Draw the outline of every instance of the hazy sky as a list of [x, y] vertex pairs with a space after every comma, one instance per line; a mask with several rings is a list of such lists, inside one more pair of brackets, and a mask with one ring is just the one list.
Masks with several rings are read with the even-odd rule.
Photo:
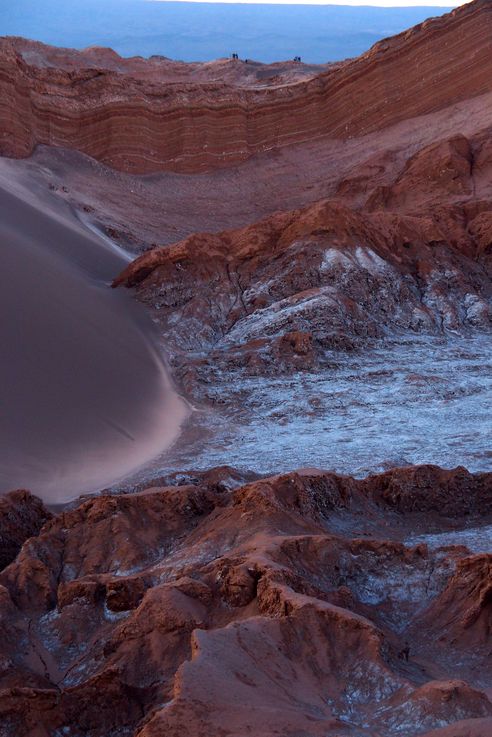
[[[397, 7], [413, 7], [417, 6], [432, 7], [455, 7], [466, 3], [446, 0], [180, 0], [183, 2], [216, 2], [236, 3], [240, 2], [246, 4], [288, 4], [297, 5], [301, 4], [320, 5], [341, 5], [364, 6]], [[146, 0], [149, 2], [165, 2], [168, 0]]]

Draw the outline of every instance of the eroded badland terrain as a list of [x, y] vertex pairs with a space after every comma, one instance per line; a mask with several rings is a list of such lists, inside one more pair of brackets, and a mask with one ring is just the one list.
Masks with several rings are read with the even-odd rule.
[[[115, 480], [130, 470], [129, 448], [147, 444], [146, 465], [123, 483], [76, 499], [82, 478], [101, 457], [76, 455], [85, 442], [63, 429], [78, 481], [49, 457], [42, 473], [35, 457], [24, 466], [28, 491], [13, 491], [0, 498], [0, 736], [5, 737], [415, 737], [492, 737], [492, 481], [490, 447], [492, 264], [492, 2], [478, 0], [380, 43], [358, 59], [316, 67], [290, 62], [267, 65], [241, 59], [189, 65], [161, 58], [125, 60], [106, 48], [77, 52], [14, 38], [0, 39], [0, 186], [4, 244], [14, 238], [11, 219], [33, 253], [41, 226], [44, 250], [53, 239], [72, 244], [54, 254], [83, 269], [76, 323], [89, 322], [107, 347], [104, 359], [120, 382], [125, 414], [117, 413], [117, 393], [103, 418], [96, 444], [106, 464], [114, 457]], [[150, 316], [170, 374], [163, 386], [151, 332], [130, 352], [122, 314], [140, 326]], [[23, 284], [56, 284], [60, 272], [35, 266], [16, 249]], [[84, 310], [104, 293], [119, 301], [110, 324]], [[180, 435], [161, 426], [155, 413], [169, 400]], [[59, 494], [44, 483], [51, 464]], [[69, 389], [76, 384], [79, 356], [70, 369]], [[89, 401], [81, 390], [74, 412]], [[165, 435], [157, 462], [155, 443]]]

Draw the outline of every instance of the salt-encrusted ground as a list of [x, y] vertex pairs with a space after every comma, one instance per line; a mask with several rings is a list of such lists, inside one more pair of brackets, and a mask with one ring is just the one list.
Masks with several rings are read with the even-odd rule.
[[488, 334], [476, 334], [465, 337], [449, 334], [443, 337], [420, 337], [402, 342], [381, 342], [362, 353], [332, 353], [332, 367], [315, 373], [298, 373], [291, 376], [236, 378], [233, 387], [228, 376], [211, 390], [216, 396], [228, 399], [223, 410], [198, 407], [178, 445], [152, 465], [151, 473], [188, 468], [198, 469], [225, 464], [266, 474], [310, 466], [361, 476], [393, 466], [424, 463], [433, 463], [445, 467], [465, 466], [472, 471], [488, 470], [492, 454], [492, 433], [490, 423], [490, 408], [492, 401], [492, 345]]

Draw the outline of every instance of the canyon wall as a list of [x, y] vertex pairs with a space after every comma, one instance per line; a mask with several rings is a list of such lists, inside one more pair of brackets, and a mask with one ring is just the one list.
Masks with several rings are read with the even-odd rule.
[[[243, 85], [239, 73], [234, 81], [211, 70], [209, 81], [170, 81], [167, 71], [161, 80], [153, 60], [151, 79], [144, 79], [141, 59], [134, 73], [131, 64], [122, 62], [120, 72], [113, 56], [104, 51], [79, 56], [80, 64], [64, 65], [51, 48], [18, 39], [3, 39], [0, 43], [0, 155], [15, 157], [27, 157], [38, 143], [75, 148], [119, 170], [144, 173], [166, 170], [193, 172], [236, 163], [257, 152], [325, 136], [343, 139], [359, 136], [407, 118], [426, 113], [492, 90], [492, 5], [490, 0], [478, 0], [441, 17], [432, 19], [404, 33], [381, 42], [359, 58], [331, 66], [308, 80], [301, 72], [297, 83], [272, 77], [267, 82]], [[246, 69], [245, 62], [235, 62]]]

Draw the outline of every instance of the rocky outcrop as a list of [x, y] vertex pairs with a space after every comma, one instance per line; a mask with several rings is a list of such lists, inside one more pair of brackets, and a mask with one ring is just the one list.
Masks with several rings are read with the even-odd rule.
[[0, 569], [2, 569], [14, 560], [22, 545], [29, 537], [37, 535], [44, 524], [51, 518], [51, 514], [44, 507], [41, 500], [24, 490], [18, 490], [0, 497]]
[[[492, 705], [482, 689], [490, 678], [490, 655], [484, 646], [461, 655], [472, 631], [482, 644], [489, 621], [490, 563], [459, 546], [436, 550], [404, 543], [416, 531], [456, 528], [458, 518], [445, 516], [456, 492], [473, 498], [468, 524], [483, 524], [490, 478], [431, 468], [397, 470], [361, 481], [312, 470], [243, 483], [235, 488], [216, 485], [225, 468], [204, 476], [188, 473], [173, 480], [178, 486], [142, 488], [138, 493], [97, 496], [57, 515], [35, 536], [26, 542], [16, 560], [0, 574], [0, 614], [4, 631], [0, 648], [0, 714], [4, 735], [65, 733], [103, 737], [116, 733], [146, 737], [161, 735], [262, 735], [295, 732], [311, 735], [389, 737], [401, 732], [410, 737], [466, 719], [472, 728], [492, 725]], [[407, 499], [415, 498], [413, 517], [395, 513], [394, 502], [380, 492], [388, 486], [404, 486]], [[426, 495], [445, 502], [439, 510], [422, 501], [422, 477], [435, 480]], [[410, 661], [401, 656], [406, 641], [410, 641]]]
[[136, 67], [103, 52], [74, 56], [70, 64], [60, 53], [18, 40], [3, 39], [0, 49], [0, 153], [10, 156], [28, 156], [38, 142], [77, 149], [120, 170], [142, 173], [166, 169], [191, 172], [232, 164], [258, 152], [324, 136], [342, 139], [358, 136], [491, 90], [492, 13], [490, 0], [476, 0], [443, 17], [430, 20], [404, 33], [379, 43], [360, 58], [331, 66], [311, 79], [271, 78], [269, 83], [241, 83], [241, 74], [232, 81], [185, 81], [170, 84], [167, 61], [159, 74], [159, 61], [151, 61], [146, 75], [140, 62]]
[[277, 214], [247, 228], [216, 234], [196, 234], [175, 245], [151, 250], [132, 262], [113, 284], [135, 287], [137, 295], [153, 312], [170, 350], [176, 357], [175, 367], [186, 388], [196, 374], [209, 377], [209, 372], [238, 369], [254, 374], [317, 368], [328, 349], [350, 350], [376, 338], [420, 332], [436, 334], [446, 330], [489, 329], [491, 324], [492, 281], [487, 258], [481, 257], [482, 247], [474, 232], [477, 217], [485, 225], [486, 214], [492, 210], [491, 202], [481, 202], [483, 210], [478, 216], [466, 206], [455, 205], [417, 214], [396, 213], [382, 208], [369, 213], [351, 210], [336, 200], [327, 200], [298, 211]]
[[490, 639], [492, 627], [492, 554], [482, 554], [463, 559], [459, 562], [456, 571], [443, 592], [430, 609], [426, 616], [428, 630], [440, 641], [468, 652], [478, 647], [486, 647]]
[[464, 518], [469, 515], [487, 515], [492, 513], [492, 479], [489, 474], [471, 474], [464, 468], [459, 468], [449, 471], [432, 466], [417, 466], [403, 469], [398, 469], [370, 478], [370, 485], [375, 499], [386, 506], [391, 507], [400, 513], [407, 514], [415, 511], [441, 514], [450, 517]]

